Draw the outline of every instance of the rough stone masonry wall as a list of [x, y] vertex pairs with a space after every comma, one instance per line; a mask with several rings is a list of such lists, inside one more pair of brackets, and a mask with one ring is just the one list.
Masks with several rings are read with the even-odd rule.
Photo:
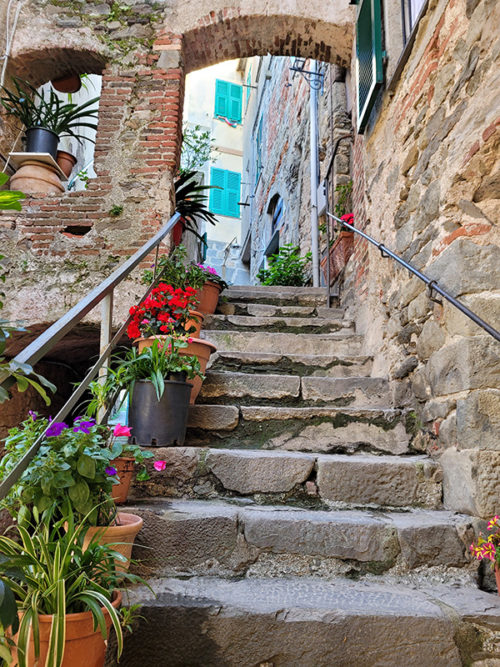
[[[362, 179], [356, 179], [355, 214], [368, 231], [451, 292], [499, 330], [500, 326], [500, 234], [499, 230], [500, 178], [500, 33], [500, 4], [494, 0], [432, 0], [418, 30], [415, 45], [393, 94], [385, 93], [372, 126], [357, 141], [355, 153], [355, 180], [362, 166]], [[366, 349], [376, 353], [375, 373], [387, 373], [392, 378], [396, 402], [416, 405], [421, 433], [420, 446], [440, 453], [445, 473], [445, 503], [451, 508], [485, 516], [498, 511], [500, 479], [500, 345], [446, 302], [441, 306], [430, 301], [421, 282], [369, 247], [369, 291], [358, 302], [358, 325], [365, 334]], [[348, 268], [351, 282], [358, 280], [364, 265], [355, 256]]]

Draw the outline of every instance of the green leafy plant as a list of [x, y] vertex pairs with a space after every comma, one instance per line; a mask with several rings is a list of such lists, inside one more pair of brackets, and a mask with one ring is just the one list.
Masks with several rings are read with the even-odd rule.
[[269, 268], [260, 270], [256, 275], [262, 285], [304, 286], [306, 282], [305, 272], [307, 264], [311, 261], [311, 253], [307, 253], [304, 257], [300, 257], [299, 251], [299, 247], [292, 244], [286, 244], [280, 248], [278, 253], [273, 255], [269, 259]]
[[199, 124], [193, 127], [185, 126], [183, 130], [183, 140], [181, 148], [181, 166], [180, 173], [195, 172], [203, 168], [207, 162], [214, 162], [215, 158], [212, 155], [214, 148], [215, 139], [209, 129], [204, 130]]
[[182, 217], [180, 221], [184, 228], [193, 233], [205, 246], [206, 243], [203, 237], [197, 232], [196, 221], [199, 218], [215, 225], [217, 221], [216, 217], [209, 209], [206, 205], [207, 201], [207, 197], [204, 192], [218, 186], [203, 185], [199, 185], [196, 180], [196, 171], [186, 171], [179, 176], [175, 183], [175, 190], [176, 212], [180, 213]]
[[[170, 285], [175, 289], [181, 289], [185, 290], [187, 286], [198, 290], [204, 283], [206, 279], [203, 272], [197, 264], [187, 264], [187, 251], [184, 245], [178, 245], [172, 249], [168, 255], [161, 255], [158, 259], [156, 267], [156, 275], [160, 277], [162, 281]], [[147, 269], [142, 272], [141, 282], [145, 284], [150, 284], [154, 281], [155, 274], [153, 270]], [[155, 268], [154, 264], [151, 269]]]
[[15, 467], [40, 434], [44, 435], [40, 448], [28, 467], [1, 504], [22, 526], [30, 522], [35, 514], [43, 517], [54, 515], [57, 519], [63, 502], [68, 499], [75, 516], [79, 521], [85, 516], [92, 525], [108, 525], [115, 519], [116, 509], [111, 498], [111, 489], [117, 481], [113, 478], [116, 472], [111, 464], [114, 454], [106, 445], [111, 429], [80, 417], [70, 427], [64, 422], [56, 422], [50, 425], [47, 419], [38, 417], [33, 411], [30, 415], [19, 427], [11, 428], [5, 442], [6, 453], [0, 462], [0, 479], [4, 479]]
[[191, 355], [181, 355], [180, 350], [188, 346], [188, 341], [168, 335], [164, 340], [155, 340], [151, 347], [147, 347], [139, 353], [136, 347], [129, 349], [120, 365], [123, 370], [120, 379], [123, 387], [132, 393], [136, 380], [148, 380], [153, 384], [159, 401], [162, 397], [165, 385], [165, 380], [179, 380], [192, 379], [197, 376], [204, 379], [197, 356]]
[[[1, 190], [0, 193], [0, 210], [16, 210], [20, 211], [22, 208], [19, 200], [23, 199], [27, 196], [25, 194], [19, 191]], [[0, 186], [5, 185], [9, 179], [8, 175], [4, 173], [0, 173]]]
[[109, 213], [110, 216], [117, 217], [123, 212], [123, 205], [112, 205], [110, 210]]
[[37, 520], [28, 527], [17, 526], [15, 538], [0, 535], [0, 581], [12, 589], [22, 614], [17, 639], [18, 667], [26, 667], [29, 645], [32, 638], [36, 660], [40, 653], [39, 614], [52, 615], [51, 629], [46, 664], [52, 667], [61, 667], [65, 651], [66, 618], [69, 614], [90, 611], [93, 617], [95, 629], [100, 631], [105, 641], [107, 637], [105, 613], [109, 614], [117, 639], [118, 658], [124, 649], [120, 613], [112, 602], [123, 579], [132, 582], [143, 581], [138, 577], [122, 570], [117, 574], [116, 563], [127, 560], [108, 544], [99, 544], [97, 536], [84, 548], [84, 538], [87, 526], [85, 521], [75, 527], [71, 510], [67, 509], [62, 519], [54, 524]]
[[66, 135], [71, 136], [81, 143], [83, 139], [92, 140], [76, 131], [79, 127], [85, 127], [96, 130], [97, 124], [91, 120], [96, 120], [98, 109], [89, 108], [98, 102], [99, 97], [95, 97], [80, 105], [62, 101], [53, 90], [49, 90], [48, 98], [45, 91], [40, 92], [28, 82], [13, 76], [12, 82], [16, 92], [2, 86], [4, 96], [0, 98], [0, 103], [8, 112], [20, 120], [26, 128], [35, 127], [42, 127], [50, 130], [59, 136]]

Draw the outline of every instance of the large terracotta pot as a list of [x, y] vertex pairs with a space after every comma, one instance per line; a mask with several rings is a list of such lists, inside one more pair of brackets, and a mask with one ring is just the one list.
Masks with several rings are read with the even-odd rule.
[[10, 179], [10, 190], [18, 190], [28, 194], [36, 193], [47, 194], [62, 194], [65, 190], [55, 169], [49, 165], [41, 163], [35, 160], [27, 160]]
[[[66, 615], [66, 630], [65, 647], [62, 667], [103, 667], [107, 645], [102, 636], [100, 629], [94, 630], [92, 613], [88, 611]], [[28, 651], [27, 663], [29, 667], [46, 667], [46, 662], [49, 645], [52, 620], [52, 615], [38, 615], [40, 638], [40, 653], [39, 660], [35, 663], [33, 639], [31, 639]], [[113, 607], [119, 608], [123, 597], [117, 590], [114, 594]], [[106, 609], [102, 608], [104, 614], [108, 635], [111, 625], [109, 613]], [[13, 660], [12, 665], [17, 665], [17, 651], [12, 651]]]
[[65, 93], [75, 93], [79, 91], [82, 85], [81, 79], [79, 74], [67, 74], [63, 76], [52, 80], [51, 83], [52, 85], [57, 91]]
[[119, 484], [114, 485], [112, 489], [112, 497], [115, 501], [116, 504], [122, 504], [126, 502], [134, 471], [135, 459], [132, 457], [120, 457], [111, 461], [111, 465], [116, 468], [119, 480]]
[[497, 587], [498, 594], [500, 597], [500, 569], [498, 565], [496, 563], [495, 565], [495, 575]]
[[198, 300], [198, 309], [201, 313], [208, 314], [214, 313], [217, 307], [219, 296], [221, 291], [221, 286], [217, 283], [210, 281], [208, 281], [197, 291], [196, 296]]
[[[199, 361], [202, 373], [205, 373], [206, 367], [211, 354], [217, 350], [216, 346], [206, 340], [190, 337], [188, 347], [180, 350], [180, 355], [195, 355]], [[201, 389], [202, 383], [202, 379], [199, 377], [195, 377], [194, 379], [186, 381], [193, 386], [191, 391], [190, 404], [194, 404], [197, 397]]]
[[61, 169], [67, 178], [69, 178], [77, 161], [76, 157], [67, 151], [57, 150], [57, 157], [56, 161], [58, 165]]
[[136, 515], [124, 512], [118, 512], [115, 525], [107, 526], [90, 526], [85, 534], [83, 546], [86, 548], [94, 536], [98, 534], [99, 543], [104, 544], [110, 544], [114, 550], [124, 555], [127, 559], [126, 563], [116, 561], [117, 571], [125, 572], [129, 569], [131, 554], [134, 541], [136, 536], [141, 529], [143, 524], [143, 519]]

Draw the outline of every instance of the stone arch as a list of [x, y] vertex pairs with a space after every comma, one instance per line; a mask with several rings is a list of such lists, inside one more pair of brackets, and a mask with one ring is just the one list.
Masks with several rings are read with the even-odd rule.
[[195, 0], [184, 2], [179, 2], [174, 21], [169, 20], [169, 30], [184, 36], [185, 73], [225, 60], [256, 55], [292, 55], [311, 58], [346, 66], [350, 60], [353, 37], [354, 10], [347, 0], [338, 0], [333, 3], [321, 3], [313, 1], [299, 0], [293, 3], [270, 0], [264, 3], [260, 0], [242, 1], [229, 7], [221, 0], [210, 3], [210, 8]]

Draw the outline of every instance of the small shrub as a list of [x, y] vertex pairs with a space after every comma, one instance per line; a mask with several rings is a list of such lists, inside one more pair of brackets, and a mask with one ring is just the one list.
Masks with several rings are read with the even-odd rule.
[[259, 270], [257, 277], [261, 284], [266, 285], [297, 286], [304, 286], [306, 282], [305, 269], [311, 258], [311, 253], [307, 253], [304, 257], [300, 257], [299, 251], [299, 247], [292, 244], [286, 244], [280, 248], [278, 253], [269, 258], [269, 268]]

